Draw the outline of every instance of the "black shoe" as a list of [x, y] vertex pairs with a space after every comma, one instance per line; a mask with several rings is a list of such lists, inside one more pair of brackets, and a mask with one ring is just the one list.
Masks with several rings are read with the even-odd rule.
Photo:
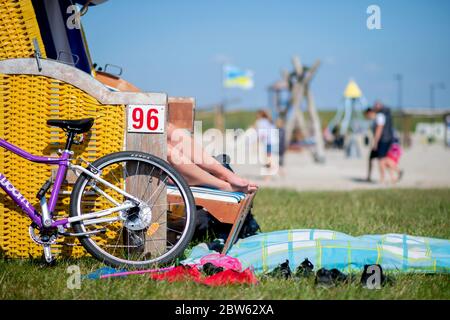
[[317, 271], [315, 281], [316, 285], [320, 285], [326, 287], [334, 286], [335, 285], [341, 282], [346, 282], [348, 279], [348, 277], [337, 269], [333, 269], [329, 270], [324, 268], [322, 268]]
[[216, 239], [211, 242], [207, 244], [209, 250], [213, 250], [218, 252], [221, 253], [224, 247], [224, 240], [222, 239]]
[[224, 271], [224, 268], [222, 267], [218, 267], [213, 264], [209, 262], [203, 265], [202, 270], [207, 276], [210, 276], [220, 272]]
[[246, 238], [255, 235], [259, 232], [261, 231], [261, 229], [255, 218], [251, 212], [251, 209], [250, 211], [245, 219], [241, 230], [238, 237], [240, 239]]
[[305, 259], [297, 268], [295, 272], [295, 276], [298, 277], [307, 277], [313, 274], [314, 265], [307, 259], [309, 258], [305, 258]]
[[331, 273], [330, 271], [324, 268], [320, 268], [316, 273], [315, 284], [321, 286], [326, 287], [330, 287], [334, 285], [334, 284]]
[[278, 266], [271, 272], [269, 274], [270, 276], [278, 278], [283, 278], [287, 279], [291, 277], [292, 273], [290, 268], [289, 265], [289, 260], [287, 260], [283, 263], [282, 263]]
[[338, 282], [346, 282], [348, 278], [347, 275], [344, 274], [337, 269], [336, 270], [335, 268], [330, 270], [332, 278], [335, 283]]

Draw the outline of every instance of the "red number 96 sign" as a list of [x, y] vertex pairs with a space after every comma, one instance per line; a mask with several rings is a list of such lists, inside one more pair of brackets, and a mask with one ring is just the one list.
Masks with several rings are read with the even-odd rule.
[[128, 105], [128, 132], [145, 133], [164, 133], [165, 117], [165, 106], [157, 105]]

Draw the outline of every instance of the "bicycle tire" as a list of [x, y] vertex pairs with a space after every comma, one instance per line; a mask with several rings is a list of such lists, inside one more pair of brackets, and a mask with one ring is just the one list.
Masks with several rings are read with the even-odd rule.
[[[172, 181], [176, 182], [182, 191], [186, 202], [186, 209], [189, 217], [186, 220], [187, 228], [180, 243], [174, 249], [167, 252], [160, 258], [145, 262], [127, 261], [123, 259], [115, 257], [99, 247], [89, 236], [79, 236], [78, 239], [86, 250], [95, 258], [112, 267], [132, 267], [140, 269], [159, 264], [169, 263], [181, 255], [189, 244], [195, 231], [195, 222], [196, 208], [194, 198], [188, 185], [182, 176], [167, 162], [150, 154], [134, 151], [124, 151], [107, 155], [93, 162], [92, 166], [101, 170], [111, 164], [126, 160], [137, 161], [141, 161], [163, 170]], [[70, 204], [70, 217], [74, 217], [79, 216], [81, 197], [88, 182], [92, 178], [83, 173], [78, 178], [71, 193]], [[84, 232], [83, 221], [72, 223], [73, 229], [78, 233]]]

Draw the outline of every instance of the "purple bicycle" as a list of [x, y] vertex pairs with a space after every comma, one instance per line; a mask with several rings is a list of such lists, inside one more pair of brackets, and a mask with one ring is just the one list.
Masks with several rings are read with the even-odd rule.
[[[113, 267], [126, 267], [143, 268], [171, 261], [182, 254], [192, 238], [195, 227], [195, 202], [189, 187], [181, 175], [165, 161], [150, 154], [134, 151], [119, 152], [110, 154], [90, 163], [80, 158], [74, 160], [71, 148], [74, 144], [81, 144], [85, 133], [91, 129], [94, 123], [94, 118], [77, 120], [48, 120], [47, 125], [60, 128], [66, 132], [67, 138], [64, 150], [60, 150], [60, 157], [46, 157], [33, 155], [1, 139], [0, 146], [32, 162], [58, 166], [56, 177], [45, 182], [37, 194], [40, 205], [39, 212], [4, 175], [0, 172], [0, 186], [32, 220], [29, 230], [31, 239], [38, 244], [43, 246], [46, 263], [53, 263], [55, 259], [50, 248], [60, 236], [69, 237], [77, 237], [88, 252], [97, 259]], [[55, 218], [54, 213], [62, 186], [69, 169], [74, 172], [77, 177], [70, 196], [69, 217]], [[170, 193], [177, 195], [177, 202], [170, 202]], [[51, 187], [51, 192], [47, 202], [47, 194]]]

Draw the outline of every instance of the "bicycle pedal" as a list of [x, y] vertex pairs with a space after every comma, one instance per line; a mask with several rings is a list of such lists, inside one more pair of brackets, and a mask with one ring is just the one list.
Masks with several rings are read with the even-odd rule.
[[45, 261], [47, 264], [51, 264], [53, 263], [55, 259], [51, 251], [51, 246], [49, 245], [44, 245], [43, 248], [43, 252], [45, 260]]

